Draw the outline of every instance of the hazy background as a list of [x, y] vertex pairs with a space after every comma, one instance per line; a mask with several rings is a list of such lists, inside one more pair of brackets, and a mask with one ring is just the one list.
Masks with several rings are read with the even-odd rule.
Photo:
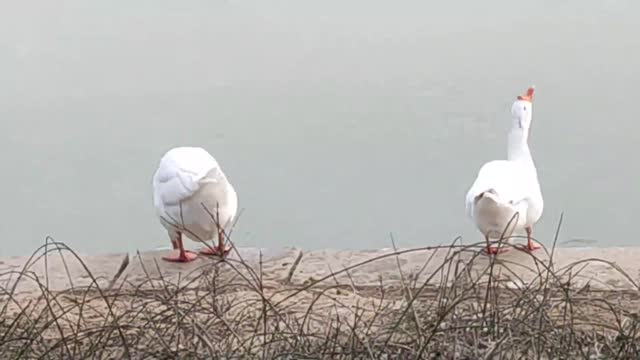
[[531, 144], [545, 197], [545, 213], [534, 234], [550, 245], [560, 212], [566, 212], [561, 241], [579, 238], [598, 240], [594, 246], [639, 245], [636, 215], [640, 209], [639, 122], [640, 2], [631, 0], [461, 1], [288, 0], [284, 1], [2, 1], [0, 16], [0, 255], [28, 254], [49, 234], [83, 252], [114, 252], [170, 245], [151, 206], [151, 178], [162, 154], [174, 145], [203, 145], [218, 159], [239, 193], [243, 212], [234, 239], [242, 246], [363, 248], [388, 247], [390, 231], [402, 247], [448, 242], [459, 234], [469, 243], [482, 240], [464, 214], [464, 196], [483, 161], [504, 157], [511, 102], [533, 82], [537, 88]]

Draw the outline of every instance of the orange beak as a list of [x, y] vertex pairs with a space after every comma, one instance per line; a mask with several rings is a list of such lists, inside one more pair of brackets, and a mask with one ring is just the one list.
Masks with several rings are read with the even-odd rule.
[[523, 100], [531, 102], [533, 102], [533, 98], [535, 89], [535, 86], [530, 86], [532, 87], [529, 87], [525, 95], [521, 95], [516, 98], [519, 100]]

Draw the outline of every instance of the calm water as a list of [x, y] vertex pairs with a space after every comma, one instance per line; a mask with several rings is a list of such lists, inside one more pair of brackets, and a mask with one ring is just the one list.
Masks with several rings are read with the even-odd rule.
[[237, 188], [244, 211], [235, 234], [236, 243], [247, 246], [283, 246], [353, 248], [387, 247], [391, 231], [401, 247], [444, 243], [461, 234], [468, 243], [482, 240], [464, 214], [464, 195], [483, 161], [504, 157], [511, 101], [531, 83], [538, 85], [531, 142], [545, 197], [545, 213], [535, 232], [549, 245], [561, 212], [566, 212], [561, 242], [576, 238], [596, 240], [595, 246], [638, 245], [636, 212], [640, 211], [640, 163], [637, 158], [640, 131], [638, 105], [640, 74], [640, 25], [637, 21], [640, 3], [632, 0], [511, 2], [506, 0], [442, 2], [430, 1], [385, 2], [379, 1], [227, 1], [146, 1], [6, 3], [0, 6], [0, 147], [1, 176], [0, 255], [28, 254], [49, 234], [86, 253], [150, 249], [170, 244], [151, 207], [151, 178], [161, 154], [174, 145], [201, 145], [217, 158]]

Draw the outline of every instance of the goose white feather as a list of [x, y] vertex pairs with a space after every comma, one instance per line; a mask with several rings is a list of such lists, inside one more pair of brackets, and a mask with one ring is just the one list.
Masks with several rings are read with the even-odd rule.
[[[168, 232], [175, 249], [179, 249], [181, 253], [185, 253], [182, 247], [181, 237], [182, 233], [194, 241], [207, 241], [213, 239], [217, 233], [219, 240], [218, 251], [222, 251], [223, 231], [228, 229], [237, 214], [238, 204], [237, 194], [216, 160], [204, 149], [197, 147], [178, 147], [170, 150], [161, 158], [159, 166], [153, 178], [153, 203], [161, 223]], [[196, 257], [193, 254], [189, 260], [179, 256], [165, 259], [172, 261], [188, 261]]]
[[530, 87], [526, 95], [519, 96], [512, 106], [513, 123], [508, 139], [508, 149], [507, 160], [494, 160], [483, 165], [479, 171], [477, 177], [466, 195], [465, 202], [466, 212], [486, 239], [488, 252], [497, 252], [490, 245], [490, 239], [498, 240], [502, 237], [508, 239], [514, 231], [526, 230], [529, 240], [528, 245], [529, 251], [538, 248], [531, 240], [532, 227], [540, 219], [544, 206], [536, 169], [528, 145], [528, 139], [532, 116], [534, 87]]

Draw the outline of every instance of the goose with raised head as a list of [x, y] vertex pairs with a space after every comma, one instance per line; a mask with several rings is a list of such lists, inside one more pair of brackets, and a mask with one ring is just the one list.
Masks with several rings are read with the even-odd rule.
[[527, 251], [533, 251], [541, 247], [532, 240], [532, 229], [542, 215], [543, 209], [543, 199], [535, 165], [529, 148], [528, 141], [532, 119], [533, 101], [535, 87], [531, 86], [524, 95], [518, 96], [511, 109], [512, 117], [512, 126], [508, 136], [507, 160], [496, 160], [488, 162], [481, 167], [473, 184], [467, 193], [465, 201], [467, 214], [474, 222], [477, 227], [484, 236], [487, 243], [486, 251], [491, 254], [496, 254], [503, 251], [491, 246], [491, 240], [505, 239], [509, 241], [514, 231], [525, 230], [527, 235]]
[[199, 253], [206, 255], [226, 256], [230, 249], [225, 248], [225, 234], [236, 216], [238, 205], [237, 194], [216, 160], [204, 149], [197, 147], [179, 147], [169, 150], [162, 158], [153, 178], [153, 203], [162, 225], [167, 231], [175, 253], [162, 259], [173, 262], [189, 262], [198, 257], [196, 253], [184, 249], [182, 239], [183, 235], [194, 241], [203, 242], [211, 240], [217, 235], [218, 244], [212, 248], [202, 248]]

